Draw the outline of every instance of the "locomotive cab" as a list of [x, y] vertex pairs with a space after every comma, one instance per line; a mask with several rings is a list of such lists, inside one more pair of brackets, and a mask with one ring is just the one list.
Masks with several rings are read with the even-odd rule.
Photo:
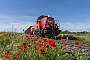
[[48, 35], [49, 38], [57, 36], [60, 32], [60, 31], [57, 24], [55, 24], [55, 22], [54, 18], [50, 17], [47, 17], [46, 21], [45, 26], [42, 31], [44, 35]]

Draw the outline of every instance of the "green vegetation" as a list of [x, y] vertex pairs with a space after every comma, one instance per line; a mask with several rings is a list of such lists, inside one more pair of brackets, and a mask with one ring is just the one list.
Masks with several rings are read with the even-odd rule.
[[85, 42], [90, 42], [90, 32], [84, 32], [86, 31], [80, 32], [70, 32], [67, 30], [63, 31], [57, 36], [63, 39], [66, 39], [68, 36], [68, 39], [73, 40], [77, 40]]
[[[75, 53], [71, 52], [67, 50], [65, 51], [64, 52], [63, 47], [60, 43], [59, 45], [57, 44], [56, 46], [56, 42], [55, 42], [51, 39], [46, 38], [42, 38], [38, 36], [34, 35], [21, 34], [9, 32], [1, 32], [0, 35], [0, 59], [5, 60], [3, 59], [8, 60], [17, 60], [15, 59], [20, 60], [26, 60], [24, 59], [31, 60], [82, 60], [86, 59], [83, 57], [87, 57], [87, 59], [90, 59], [90, 58], [89, 58], [86, 56], [82, 55], [80, 51], [78, 51]], [[74, 39], [72, 40], [76, 39], [75, 40], [77, 39], [76, 35], [72, 34], [67, 34], [69, 35], [65, 34], [60, 34], [59, 36], [64, 39], [66, 38], [69, 39]]]

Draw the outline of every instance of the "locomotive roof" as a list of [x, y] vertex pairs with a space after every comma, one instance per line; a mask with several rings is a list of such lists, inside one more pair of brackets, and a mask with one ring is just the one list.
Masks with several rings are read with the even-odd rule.
[[[50, 17], [48, 16], [42, 15], [40, 16], [39, 16], [37, 20], [40, 20], [45, 17]], [[51, 16], [51, 18], [52, 18], [52, 17]]]

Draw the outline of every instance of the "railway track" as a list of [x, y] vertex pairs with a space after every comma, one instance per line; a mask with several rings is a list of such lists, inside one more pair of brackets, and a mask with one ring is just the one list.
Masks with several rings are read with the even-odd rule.
[[77, 40], [67, 40], [65, 39], [61, 40], [57, 40], [53, 39], [54, 41], [61, 44], [73, 46], [74, 45], [74, 41], [78, 41], [79, 43], [80, 44], [74, 46], [85, 49], [89, 49], [90, 51], [90, 42], [81, 42]]
[[[60, 47], [66, 46], [66, 49], [64, 49], [66, 52], [69, 51], [73, 53], [77, 52], [78, 51], [82, 52], [80, 53], [90, 57], [90, 42], [81, 42], [77, 40], [68, 40], [64, 39], [60, 40], [52, 39], [57, 43], [55, 44], [62, 46]], [[78, 41], [80, 43], [78, 45], [74, 45], [74, 41]]]

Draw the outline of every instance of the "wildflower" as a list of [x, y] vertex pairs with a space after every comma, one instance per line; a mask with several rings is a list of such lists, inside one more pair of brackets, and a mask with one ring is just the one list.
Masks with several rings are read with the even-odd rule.
[[48, 40], [49, 45], [53, 47], [57, 46], [56, 45], [56, 43], [51, 40]]
[[33, 46], [34, 50], [36, 50], [36, 46]]
[[14, 55], [13, 60], [18, 60], [17, 56], [15, 56]]
[[66, 49], [66, 46], [63, 46], [62, 49]]
[[38, 39], [38, 43], [41, 43], [40, 39], [39, 41]]
[[44, 44], [40, 43], [37, 45], [41, 48], [44, 46], [42, 45]]
[[7, 50], [3, 53], [6, 55], [10, 54], [9, 53], [9, 51]]
[[31, 44], [28, 44], [27, 47], [30, 48], [31, 46]]
[[33, 37], [29, 37], [27, 38], [31, 40], [32, 38]]
[[53, 42], [52, 40], [48, 40], [48, 42], [49, 44]]
[[46, 48], [49, 48], [49, 45], [48, 44], [44, 44], [45, 49]]
[[24, 50], [26, 47], [27, 49], [27, 44], [25, 43], [23, 43]]
[[46, 38], [42, 38], [43, 41], [46, 42], [47, 42], [47, 39]]
[[40, 53], [42, 54], [46, 54], [45, 50], [44, 49], [40, 49]]
[[26, 35], [26, 39], [27, 38], [30, 36]]
[[47, 34], [46, 36], [45, 34], [45, 38], [48, 38]]
[[20, 54], [21, 51], [17, 51], [19, 52], [16, 52], [16, 56]]
[[26, 44], [24, 41], [23, 45], [25, 46]]
[[77, 45], [80, 43], [78, 41], [74, 41], [74, 44]]
[[24, 49], [28, 47], [26, 45], [22, 46], [24, 47]]
[[31, 35], [31, 37], [34, 37], [34, 35]]
[[23, 49], [19, 46], [17, 46], [18, 49]]
[[39, 36], [37, 36], [36, 39], [37, 41], [39, 38]]
[[9, 56], [7, 55], [5, 55], [4, 58], [5, 59], [9, 58]]
[[33, 43], [36, 44], [36, 42]]

